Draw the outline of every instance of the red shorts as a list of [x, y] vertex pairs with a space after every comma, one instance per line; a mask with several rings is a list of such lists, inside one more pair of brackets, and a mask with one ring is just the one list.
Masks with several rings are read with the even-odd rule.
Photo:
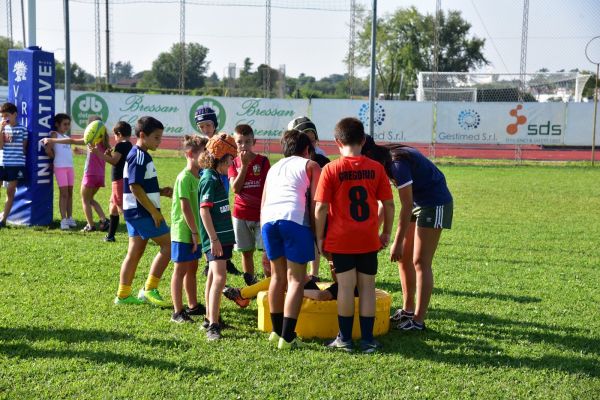
[[105, 186], [104, 180], [104, 176], [98, 175], [87, 175], [85, 173], [82, 181], [82, 185], [89, 188], [100, 188]]
[[118, 179], [120, 180], [114, 181], [112, 183], [112, 191], [110, 201], [113, 204], [119, 206], [121, 209], [123, 205], [123, 179]]

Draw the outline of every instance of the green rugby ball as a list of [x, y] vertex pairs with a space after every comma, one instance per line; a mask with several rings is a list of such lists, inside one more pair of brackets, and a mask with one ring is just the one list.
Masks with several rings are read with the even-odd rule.
[[85, 144], [90, 144], [95, 145], [101, 142], [106, 134], [106, 128], [103, 122], [99, 120], [95, 120], [90, 123], [86, 128], [83, 135], [83, 139]]

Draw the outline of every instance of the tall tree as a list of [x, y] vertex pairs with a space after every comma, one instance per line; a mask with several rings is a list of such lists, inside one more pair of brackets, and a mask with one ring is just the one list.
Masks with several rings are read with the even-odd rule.
[[[94, 76], [86, 71], [76, 63], [71, 63], [71, 83], [75, 85], [81, 85], [90, 84], [95, 82]], [[65, 63], [55, 60], [55, 82], [57, 83], [64, 84], [65, 78]]]
[[[182, 48], [180, 43], [176, 43], [171, 48], [169, 52], [160, 53], [156, 60], [152, 63], [152, 80], [161, 88], [177, 88], [179, 83], [181, 53]], [[185, 45], [185, 85], [186, 89], [194, 89], [204, 86], [205, 74], [209, 63], [205, 60], [209, 49], [197, 43], [190, 43]]]
[[[401, 77], [404, 76], [404, 88], [413, 87], [418, 71], [433, 71], [434, 31], [434, 15], [423, 15], [414, 7], [399, 9], [393, 13], [377, 19], [376, 71], [381, 90], [388, 99], [399, 90]], [[488, 63], [483, 54], [484, 39], [469, 36], [471, 25], [462, 18], [460, 11], [449, 11], [446, 15], [442, 10], [438, 16], [439, 32], [438, 71], [465, 72]], [[363, 66], [370, 66], [371, 26], [371, 17], [361, 17], [360, 28], [358, 36], [356, 63]]]
[[111, 83], [116, 83], [123, 79], [129, 79], [133, 78], [134, 73], [133, 68], [129, 60], [125, 62], [119, 61], [115, 63], [110, 63], [110, 79]]
[[22, 44], [20, 42], [14, 43], [10, 42], [9, 38], [0, 35], [0, 81], [5, 82], [8, 78], [8, 49], [22, 48]]

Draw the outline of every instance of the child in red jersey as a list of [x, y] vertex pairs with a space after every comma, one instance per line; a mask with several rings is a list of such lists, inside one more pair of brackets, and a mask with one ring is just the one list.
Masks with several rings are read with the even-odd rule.
[[[361, 333], [360, 351], [371, 354], [381, 345], [373, 339], [373, 330], [375, 315], [375, 276], [377, 272], [377, 252], [389, 243], [394, 215], [394, 203], [390, 184], [384, 168], [381, 164], [360, 154], [365, 141], [364, 125], [356, 118], [344, 118], [337, 123], [335, 129], [335, 140], [341, 154], [340, 158], [331, 162], [324, 167], [319, 181], [315, 198], [316, 203], [315, 218], [317, 244], [320, 252], [331, 253], [333, 264], [339, 285], [338, 294], [338, 311], [339, 333], [336, 339], [329, 343], [328, 347], [349, 351], [353, 351], [352, 330], [354, 315], [354, 290], [357, 285], [359, 292], [359, 310]], [[379, 236], [378, 201], [382, 202], [384, 219], [383, 226], [383, 233]], [[327, 220], [327, 236], [323, 237]]]

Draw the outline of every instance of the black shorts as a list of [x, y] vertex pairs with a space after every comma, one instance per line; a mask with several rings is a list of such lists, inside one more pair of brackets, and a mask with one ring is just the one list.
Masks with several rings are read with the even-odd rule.
[[25, 180], [25, 166], [5, 166], [0, 168], [0, 180], [9, 182], [12, 181], [21, 181]]
[[[334, 282], [333, 284], [325, 289], [323, 290], [329, 291], [332, 296], [334, 300], [337, 300], [338, 290], [338, 286], [339, 286], [337, 282]], [[354, 295], [355, 297], [359, 297], [359, 294], [358, 289], [356, 286], [354, 290]]]
[[378, 251], [368, 253], [352, 254], [346, 254], [332, 253], [332, 259], [334, 268], [336, 273], [342, 273], [354, 269], [358, 272], [368, 275], [376, 275], [378, 268], [378, 261], [377, 257]]
[[224, 260], [228, 260], [232, 258], [233, 250], [234, 245], [233, 244], [229, 245], [222, 245], [223, 256], [214, 256], [210, 250], [205, 253], [208, 261]]

